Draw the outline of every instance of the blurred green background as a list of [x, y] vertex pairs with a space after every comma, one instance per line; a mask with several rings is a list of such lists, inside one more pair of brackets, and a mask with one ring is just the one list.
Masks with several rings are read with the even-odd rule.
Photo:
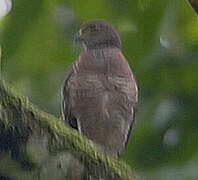
[[114, 25], [119, 32], [122, 40], [123, 52], [127, 58], [136, 76], [140, 91], [139, 102], [136, 127], [125, 152], [123, 159], [133, 168], [147, 179], [157, 179], [161, 180], [170, 179], [178, 180], [187, 179], [198, 179], [198, 18], [187, 0], [89, 0], [85, 1], [73, 0], [36, 0], [32, 1], [22, 0], [13, 1], [11, 13], [0, 21], [0, 44], [2, 48], [2, 74], [14, 87], [17, 91], [26, 96], [41, 109], [55, 115], [60, 118], [60, 89], [66, 73], [71, 64], [78, 56], [79, 50], [73, 42], [73, 36], [81, 24], [89, 20], [98, 19], [103, 19]]

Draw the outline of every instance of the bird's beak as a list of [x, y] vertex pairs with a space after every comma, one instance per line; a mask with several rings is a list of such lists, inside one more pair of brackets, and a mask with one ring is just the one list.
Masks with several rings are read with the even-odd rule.
[[75, 34], [74, 39], [75, 42], [79, 42], [83, 40], [82, 37], [82, 33], [81, 29]]

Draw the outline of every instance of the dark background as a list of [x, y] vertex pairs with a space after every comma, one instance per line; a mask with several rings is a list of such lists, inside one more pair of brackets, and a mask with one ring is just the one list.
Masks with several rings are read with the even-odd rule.
[[103, 19], [114, 25], [120, 34], [123, 46], [123, 52], [127, 59], [136, 76], [140, 91], [136, 128], [130, 140], [123, 158], [133, 168], [148, 179], [157, 179], [161, 180], [166, 179], [198, 179], [198, 50], [198, 18], [188, 2], [184, 0], [90, 0], [83, 1], [77, 0], [36, 0], [32, 1], [22, 0], [13, 1], [12, 9], [8, 16], [0, 21], [0, 43], [2, 50], [2, 74], [19, 93], [29, 97], [30, 101], [37, 105], [41, 109], [55, 115], [60, 118], [60, 88], [68, 68], [74, 60], [78, 57], [79, 49], [73, 42], [73, 36], [81, 24], [89, 20], [98, 19]]

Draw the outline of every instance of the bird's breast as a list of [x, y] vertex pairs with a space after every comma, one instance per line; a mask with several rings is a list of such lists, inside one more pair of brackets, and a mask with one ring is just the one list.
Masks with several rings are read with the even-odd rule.
[[131, 79], [120, 77], [109, 76], [102, 74], [86, 74], [82, 73], [81, 75], [77, 74], [72, 76], [69, 81], [70, 88], [71, 94], [74, 97], [79, 97], [83, 98], [84, 97], [92, 97], [97, 96], [101, 93], [107, 92], [112, 93], [117, 93], [121, 95], [124, 95], [132, 97], [136, 97], [136, 93], [137, 89], [135, 81]]
[[119, 49], [113, 48], [109, 49], [95, 50], [82, 53], [78, 60], [74, 63], [73, 68], [74, 72], [69, 81], [72, 97], [78, 97], [82, 98], [87, 97], [93, 97], [97, 96], [101, 93], [107, 92], [111, 93], [115, 96], [124, 96], [128, 97], [131, 101], [136, 102], [137, 100], [137, 85], [127, 61], [126, 60]]

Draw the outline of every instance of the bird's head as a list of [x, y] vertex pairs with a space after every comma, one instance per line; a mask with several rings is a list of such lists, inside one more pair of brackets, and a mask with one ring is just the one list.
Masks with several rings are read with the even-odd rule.
[[82, 43], [85, 49], [89, 50], [94, 49], [104, 48], [111, 47], [116, 47], [121, 49], [121, 43], [120, 38], [118, 32], [114, 29], [112, 25], [104, 21], [100, 20], [95, 20], [97, 21], [93, 21], [83, 24], [78, 32], [76, 33], [75, 38], [76, 41]]

